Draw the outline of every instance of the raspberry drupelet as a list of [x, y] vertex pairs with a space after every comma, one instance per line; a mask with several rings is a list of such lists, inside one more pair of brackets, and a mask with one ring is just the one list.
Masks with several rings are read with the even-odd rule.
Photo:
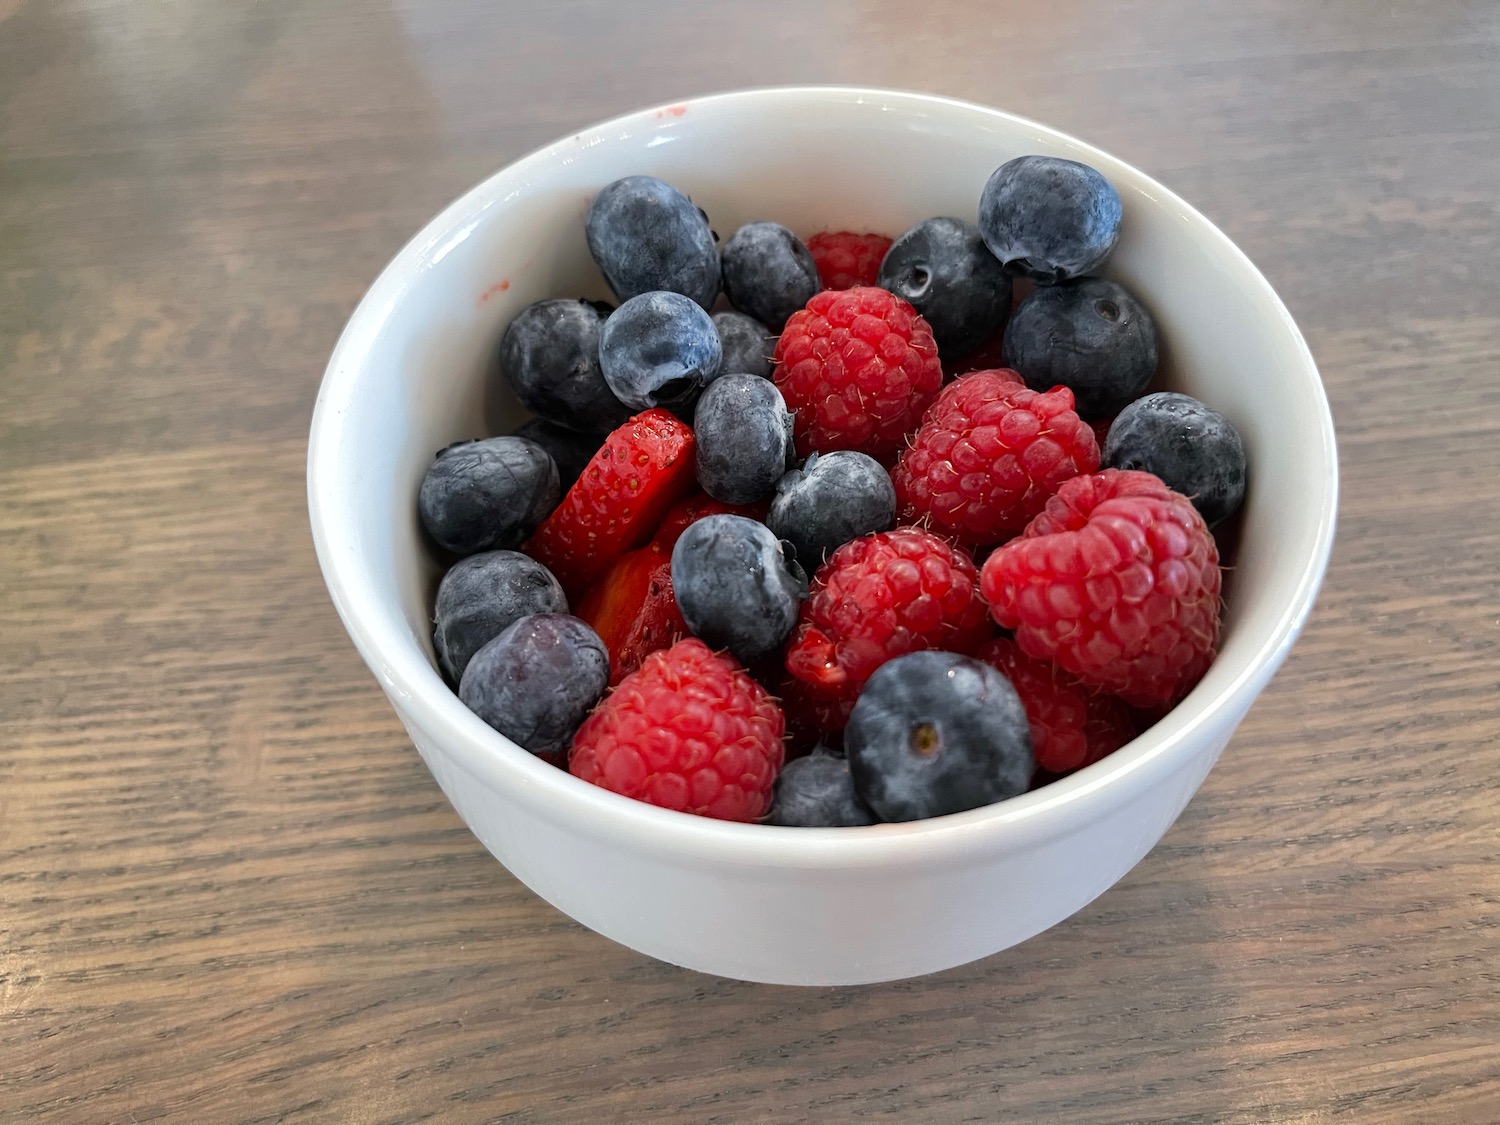
[[1219, 631], [1221, 573], [1215, 540], [1192, 503], [1149, 473], [1109, 469], [1067, 481], [1020, 537], [994, 551], [984, 563], [980, 587], [997, 623], [1014, 631], [1019, 646], [1032, 657], [1051, 660], [1086, 684], [1144, 708], [1177, 702], [1201, 677], [1213, 659]]
[[843, 291], [824, 290], [789, 319], [776, 345], [774, 381], [794, 415], [798, 456], [851, 448], [890, 464], [942, 386], [943, 372], [930, 328], [908, 303], [880, 288], [857, 288]]
[[973, 548], [1002, 542], [1020, 532], [1064, 481], [1099, 468], [1099, 449], [1092, 430], [1073, 410], [1073, 394], [1064, 386], [1040, 393], [1026, 388], [1014, 371], [1004, 369], [966, 373], [941, 391], [892, 472], [902, 521], [920, 522]]
[[762, 817], [770, 806], [773, 785], [784, 759], [784, 717], [774, 700], [729, 656], [712, 652], [701, 640], [690, 638], [649, 656], [587, 718], [574, 737], [568, 770], [576, 776], [611, 791], [666, 808], [724, 820], [752, 822]]
[[876, 285], [881, 264], [893, 241], [890, 237], [878, 234], [838, 231], [815, 234], [805, 243], [813, 257], [822, 285], [827, 289], [839, 290]]
[[817, 572], [785, 658], [789, 680], [784, 690], [801, 732], [834, 735], [841, 729], [861, 687], [882, 663], [904, 653], [937, 647], [961, 654], [972, 653], [990, 634], [983, 603], [978, 595], [976, 568], [966, 551], [921, 528], [899, 527], [891, 531], [862, 537], [840, 547]]

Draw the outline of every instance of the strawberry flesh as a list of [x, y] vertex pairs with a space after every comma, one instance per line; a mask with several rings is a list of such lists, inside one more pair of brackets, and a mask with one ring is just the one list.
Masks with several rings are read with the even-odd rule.
[[655, 542], [621, 556], [579, 605], [575, 613], [596, 630], [611, 655], [610, 685], [616, 685], [651, 653], [669, 647], [690, 634], [675, 601], [671, 578], [671, 549]]
[[524, 550], [553, 572], [571, 599], [577, 599], [624, 554], [649, 542], [668, 509], [695, 486], [694, 436], [691, 428], [664, 409], [654, 408], [637, 415], [610, 434], [561, 503], [539, 527]]

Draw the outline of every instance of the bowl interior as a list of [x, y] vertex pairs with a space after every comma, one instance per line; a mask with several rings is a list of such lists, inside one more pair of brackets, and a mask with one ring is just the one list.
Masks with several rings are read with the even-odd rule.
[[[556, 296], [608, 297], [583, 241], [582, 219], [592, 193], [619, 176], [647, 172], [675, 184], [706, 209], [722, 238], [746, 220], [776, 219], [803, 235], [840, 227], [897, 233], [938, 213], [973, 220], [981, 188], [995, 167], [1017, 154], [1048, 153], [1086, 161], [1101, 170], [1121, 192], [1125, 216], [1121, 240], [1105, 272], [1135, 290], [1158, 320], [1164, 360], [1155, 388], [1190, 392], [1226, 414], [1240, 430], [1250, 455], [1251, 478], [1219, 659], [1189, 699], [1131, 747], [1047, 789], [965, 817], [1011, 815], [1042, 798], [1064, 801], [1184, 741], [1194, 722], [1216, 709], [1244, 710], [1281, 661], [1311, 605], [1331, 544], [1337, 476], [1331, 422], [1313, 361], [1283, 306], [1249, 261], [1194, 210], [1126, 164], [1044, 127], [988, 109], [926, 96], [863, 90], [820, 88], [753, 91], [637, 113], [575, 134], [506, 168], [449, 207], [396, 257], [356, 311], [331, 361], [317, 407], [310, 451], [309, 488], [315, 539], [334, 601], [363, 654], [397, 704], [414, 706], [516, 778], [561, 792], [590, 788], [539, 764], [467, 713], [433, 670], [429, 603], [440, 570], [424, 547], [415, 512], [415, 491], [435, 451], [455, 440], [505, 432], [525, 416], [506, 395], [485, 395], [493, 353], [504, 326], [528, 302]], [[612, 815], [658, 817], [661, 812], [620, 799]]]

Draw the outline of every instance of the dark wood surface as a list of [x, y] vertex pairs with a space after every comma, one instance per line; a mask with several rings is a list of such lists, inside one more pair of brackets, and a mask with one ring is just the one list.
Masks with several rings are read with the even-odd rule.
[[[1157, 3], [526, 3], [252, 0], [0, 0], [0, 1122], [977, 1122], [1474, 1123], [1500, 1122], [1500, 585], [1500, 47], [1500, 6], [1479, 0], [1398, 5], [1264, 0]], [[345, 317], [387, 258], [440, 206], [498, 166], [556, 135], [628, 108], [737, 85], [849, 81], [932, 90], [1010, 108], [1082, 135], [1156, 175], [1198, 205], [1248, 251], [1282, 293], [1321, 362], [1339, 429], [1344, 478], [1340, 536], [1324, 593], [1304, 638], [1179, 823], [1135, 872], [1085, 911], [1015, 950], [927, 979], [881, 987], [797, 990], [726, 982], [652, 962], [585, 931], [530, 895], [481, 849], [442, 798], [334, 616], [311, 553], [303, 496], [305, 434], [321, 369]]]

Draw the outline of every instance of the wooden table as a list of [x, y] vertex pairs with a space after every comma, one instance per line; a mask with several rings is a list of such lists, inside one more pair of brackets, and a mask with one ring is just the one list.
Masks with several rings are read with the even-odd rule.
[[[538, 3], [191, 0], [169, 4], [0, 0], [0, 1073], [0, 1122], [1062, 1122], [1493, 1123], [1500, 1119], [1500, 726], [1495, 710], [1500, 624], [1500, 221], [1500, 5], [1479, 0], [1399, 5], [1242, 0], [1197, 3]], [[915, 87], [1011, 108], [1091, 139], [1179, 189], [1240, 243], [1279, 288], [1321, 362], [1340, 434], [1344, 481], [1340, 539], [1309, 630], [1183, 818], [1135, 872], [1081, 914], [1019, 948], [932, 978], [880, 987], [800, 990], [725, 982], [656, 963], [587, 932], [530, 895], [481, 849], [441, 796], [334, 616], [313, 558], [303, 500], [305, 433], [321, 369], [345, 318], [384, 262], [441, 205], [495, 168], [553, 136], [627, 108], [732, 86], [816, 81]]]

